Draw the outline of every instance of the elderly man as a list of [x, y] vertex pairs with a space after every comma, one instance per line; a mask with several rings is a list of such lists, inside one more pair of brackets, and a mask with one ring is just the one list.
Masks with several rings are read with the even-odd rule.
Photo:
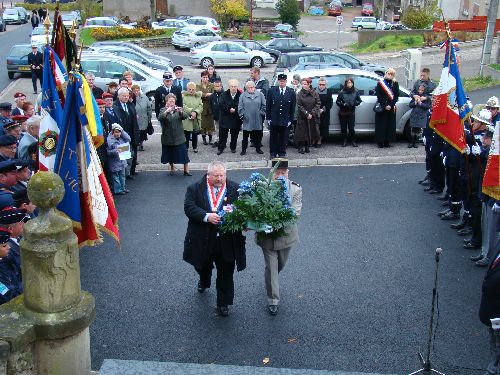
[[[285, 235], [277, 238], [273, 238], [272, 234], [256, 233], [255, 237], [255, 241], [262, 249], [265, 262], [265, 283], [268, 301], [268, 310], [271, 315], [276, 315], [278, 312], [278, 306], [280, 299], [279, 281], [278, 274], [284, 267], [287, 261], [291, 247], [299, 241], [297, 224], [292, 225], [284, 228]], [[288, 173], [288, 159], [272, 159], [272, 166], [274, 167], [278, 164], [277, 168], [274, 173], [274, 178], [284, 177], [288, 186], [289, 198], [292, 207], [297, 215], [300, 215], [302, 206], [302, 189], [299, 184], [289, 180]]]
[[236, 263], [238, 272], [246, 268], [245, 238], [241, 233], [227, 234], [220, 233], [219, 228], [221, 218], [218, 213], [232, 203], [238, 198], [238, 184], [226, 179], [226, 168], [222, 162], [213, 162], [209, 164], [207, 174], [203, 176], [201, 180], [189, 186], [185, 195], [184, 208], [185, 213], [189, 220], [184, 245], [183, 260], [194, 266], [199, 275], [198, 292], [203, 293], [211, 284], [212, 269], [214, 262], [217, 269], [216, 287], [217, 291], [217, 310], [220, 315], [226, 318], [229, 314], [228, 306], [233, 304], [234, 290], [233, 274]]
[[13, 109], [11, 115], [13, 116], [20, 115], [24, 115], [24, 112], [22, 108], [26, 100], [26, 96], [25, 94], [20, 92], [16, 92], [14, 95], [14, 100], [16, 104], [16, 108]]
[[96, 86], [95, 85], [95, 75], [92, 73], [87, 73], [85, 76], [91, 90], [96, 100], [97, 99], [102, 99], [102, 96], [104, 92], [102, 89]]
[[235, 78], [228, 81], [229, 89], [222, 93], [219, 102], [220, 113], [219, 118], [219, 133], [218, 150], [217, 155], [221, 155], [225, 149], [229, 132], [231, 134], [230, 147], [232, 153], [236, 153], [237, 140], [241, 127], [242, 121], [238, 113], [238, 107], [241, 94], [238, 88], [239, 82]]
[[172, 74], [169, 72], [165, 72], [163, 75], [163, 85], [157, 88], [154, 95], [155, 101], [155, 109], [156, 117], [158, 117], [161, 109], [165, 107], [166, 102], [165, 100], [166, 96], [170, 93], [174, 94], [176, 97], [176, 106], [183, 107], [182, 91], [180, 87], [172, 85]]
[[130, 92], [128, 88], [123, 87], [118, 90], [118, 101], [114, 104], [113, 109], [114, 112], [119, 121], [118, 122], [130, 137], [131, 141], [130, 143], [132, 154], [132, 158], [130, 166], [130, 174], [126, 176], [129, 179], [133, 179], [132, 175], [137, 175], [136, 169], [137, 161], [137, 150], [140, 139], [140, 134], [138, 125], [137, 114], [134, 103], [129, 102]]
[[14, 136], [8, 135], [3, 135], [1, 136], [0, 137], [0, 161], [10, 160], [15, 159], [17, 150], [17, 140]]
[[12, 187], [17, 184], [17, 179], [18, 175], [17, 172], [16, 161], [12, 160], [8, 160], [6, 161], [0, 161], [0, 210], [5, 208], [14, 206], [13, 192]]

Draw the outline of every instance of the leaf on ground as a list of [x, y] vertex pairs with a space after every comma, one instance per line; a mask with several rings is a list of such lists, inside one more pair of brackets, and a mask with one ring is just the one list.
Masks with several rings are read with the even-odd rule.
[[297, 339], [295, 338], [288, 338], [287, 342], [290, 344], [293, 344], [297, 342]]
[[267, 365], [270, 361], [269, 357], [265, 357], [262, 361], [264, 365]]

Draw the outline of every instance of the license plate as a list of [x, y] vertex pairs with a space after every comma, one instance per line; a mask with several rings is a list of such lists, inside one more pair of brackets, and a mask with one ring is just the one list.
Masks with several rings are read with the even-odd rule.
[[19, 69], [21, 71], [29, 71], [30, 69], [30, 67], [28, 66], [20, 66]]

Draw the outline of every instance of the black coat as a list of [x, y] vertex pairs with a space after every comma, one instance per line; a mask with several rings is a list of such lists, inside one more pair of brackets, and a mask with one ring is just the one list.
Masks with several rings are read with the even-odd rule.
[[[220, 113], [219, 123], [219, 127], [229, 129], [241, 129], [242, 121], [239, 116], [238, 111], [239, 97], [240, 99], [241, 93], [238, 91], [236, 94], [234, 99], [232, 99], [229, 89], [223, 93], [219, 101]], [[230, 113], [230, 108], [234, 108], [236, 112]]]
[[490, 327], [491, 327], [490, 319], [495, 318], [500, 318], [500, 265], [497, 265], [493, 270], [492, 267], [494, 261], [500, 253], [500, 252], [497, 252], [485, 275], [482, 286], [482, 296], [480, 305], [479, 316], [482, 323]]
[[128, 102], [127, 104], [129, 112], [128, 114], [124, 111], [120, 102], [119, 101], [113, 105], [113, 109], [115, 113], [116, 117], [119, 121], [118, 122], [131, 138], [131, 144], [138, 145], [140, 141], [140, 131], [138, 126], [137, 113], [135, 107], [132, 103]]
[[[37, 51], [35, 55], [32, 51], [28, 55], [28, 63], [30, 67], [31, 70], [41, 74], [43, 71], [43, 56], [41, 52]], [[33, 69], [32, 66], [38, 67], [40, 69]]]
[[[158, 117], [160, 112], [161, 108], [165, 107], [165, 97], [168, 95], [166, 87], [163, 85], [156, 89], [154, 96], [155, 100], [155, 109], [156, 117]], [[170, 88], [170, 93], [176, 94], [176, 101], [175, 105], [179, 107], [183, 107], [182, 91], [180, 87], [172, 85]]]
[[[338, 94], [336, 101], [337, 106], [339, 106], [339, 115], [348, 116], [354, 115], [356, 106], [360, 105], [362, 101], [358, 90], [354, 88], [354, 89], [350, 90], [344, 89]], [[321, 94], [320, 97], [321, 99]]]
[[[240, 233], [219, 235], [221, 236], [217, 237], [217, 227], [212, 224], [203, 222], [205, 215], [211, 212], [210, 206], [207, 195], [207, 191], [206, 174], [201, 180], [191, 185], [187, 189], [184, 204], [184, 211], [189, 220], [184, 245], [183, 260], [200, 269], [203, 264], [211, 255], [213, 245], [217, 238], [220, 242], [222, 248], [224, 260], [228, 262], [236, 261], [237, 269], [239, 271], [246, 269], [245, 237]], [[226, 199], [223, 204], [229, 204], [234, 202], [238, 197], [238, 184], [228, 179], [226, 183], [227, 188]]]
[[[399, 84], [395, 81], [389, 81], [388, 84], [393, 94], [392, 100], [383, 89], [380, 83], [377, 84], [375, 91], [377, 98], [377, 100], [383, 108], [382, 113], [375, 113], [375, 138], [376, 142], [381, 143], [391, 142], [395, 140], [396, 134], [396, 116], [395, 107], [399, 97]], [[384, 109], [386, 106], [390, 106], [389, 110]]]
[[284, 95], [280, 95], [280, 90], [278, 86], [274, 86], [269, 89], [266, 102], [266, 116], [267, 120], [271, 120], [271, 126], [288, 126], [288, 123], [293, 122], [294, 118], [296, 103], [296, 92], [291, 88], [286, 86]]
[[223, 91], [216, 92], [215, 89], [209, 99], [209, 102], [210, 110], [215, 121], [219, 121], [220, 115], [220, 109], [219, 105], [221, 94], [222, 96]]
[[0, 295], [0, 305], [7, 302], [23, 293], [23, 287], [22, 283], [21, 274], [13, 259], [10, 254], [6, 257], [0, 259], [0, 288], [3, 292]]

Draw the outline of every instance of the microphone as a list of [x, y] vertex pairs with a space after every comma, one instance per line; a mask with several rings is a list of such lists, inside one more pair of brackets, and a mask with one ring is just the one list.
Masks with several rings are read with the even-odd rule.
[[436, 248], [435, 254], [435, 258], [436, 262], [439, 262], [440, 255], [442, 254], [442, 248], [438, 247], [439, 248]]

